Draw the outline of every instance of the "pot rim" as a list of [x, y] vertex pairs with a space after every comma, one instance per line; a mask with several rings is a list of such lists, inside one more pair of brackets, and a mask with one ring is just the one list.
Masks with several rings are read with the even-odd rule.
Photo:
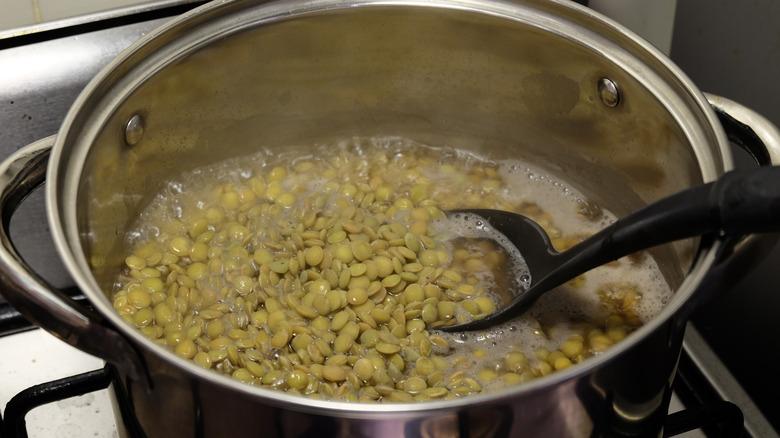
[[[130, 69], [138, 52], [158, 46], [158, 39], [176, 38], [189, 26], [213, 15], [244, 7], [239, 0], [215, 0], [170, 21], [133, 44], [92, 79], [68, 112], [52, 150], [47, 171], [46, 200], [48, 219], [57, 251], [74, 280], [95, 307], [122, 335], [197, 379], [252, 397], [262, 398], [272, 403], [302, 411], [322, 412], [338, 411], [340, 416], [363, 417], [377, 412], [422, 416], [441, 410], [492, 403], [517, 396], [541, 391], [569, 382], [602, 366], [633, 347], [639, 341], [679, 314], [713, 265], [723, 242], [719, 240], [702, 247], [685, 279], [661, 312], [624, 340], [600, 355], [575, 366], [518, 386], [458, 399], [421, 402], [376, 404], [315, 400], [271, 389], [254, 387], [204, 369], [159, 346], [125, 323], [114, 309], [93, 277], [84, 253], [81, 249], [79, 231], [74, 225], [66, 228], [61, 216], [76, 218], [75, 202], [62, 202], [60, 185], [69, 186], [79, 176], [90, 145], [83, 140], [101, 127], [90, 127], [80, 130], [82, 116], [98, 104], [112, 108], [122, 96], [102, 96], [105, 85]], [[709, 103], [688, 77], [656, 48], [628, 29], [606, 17], [578, 4], [561, 0], [513, 2], [498, 0], [362, 0], [356, 3], [345, 0], [275, 1], [246, 8], [263, 12], [244, 22], [233, 23], [219, 35], [198, 35], [186, 41], [188, 51], [247, 24], [279, 20], [298, 14], [319, 12], [327, 9], [365, 7], [429, 7], [452, 8], [528, 23], [565, 37], [597, 47], [612, 47], [615, 51], [601, 50], [601, 54], [628, 71], [642, 70], [642, 65], [635, 65], [639, 54], [655, 63], [654, 69], [662, 69], [676, 81], [675, 86], [687, 93], [713, 136], [718, 156], [695, 151], [705, 183], [733, 167], [727, 139]], [[77, 148], [69, 163], [63, 164], [63, 156], [69, 148]], [[583, 28], [575, 19], [592, 25], [598, 32]], [[620, 44], [606, 39], [605, 34], [622, 38]], [[539, 20], [532, 23], [524, 14], [530, 14]], [[561, 19], [564, 12], [568, 20]]]

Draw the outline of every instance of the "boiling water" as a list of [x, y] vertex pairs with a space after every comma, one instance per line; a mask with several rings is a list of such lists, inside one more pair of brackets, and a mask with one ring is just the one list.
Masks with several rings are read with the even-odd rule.
[[[138, 226], [128, 237], [140, 247], [154, 247], [141, 255], [158, 263], [167, 258], [180, 263], [191, 263], [186, 255], [171, 258], [168, 247], [174, 237], [183, 235], [197, 242], [195, 234], [213, 232], [215, 225], [199, 226], [196, 217], [207, 217], [212, 224], [227, 211], [218, 205], [232, 204], [238, 216], [247, 222], [253, 237], [243, 244], [253, 251], [266, 245], [261, 239], [268, 235], [289, 236], [308, 210], [320, 208], [335, 214], [368, 202], [365, 197], [345, 204], [337, 195], [374, 186], [372, 196], [383, 197], [383, 187], [392, 186], [396, 198], [443, 210], [463, 208], [493, 208], [513, 210], [540, 222], [557, 245], [570, 246], [614, 221], [615, 217], [591, 204], [565, 181], [529, 164], [514, 160], [494, 162], [470, 153], [444, 148], [431, 148], [398, 138], [356, 139], [318, 147], [317, 156], [290, 151], [280, 155], [264, 150], [255, 156], [221, 162], [186, 174], [169, 185], [140, 217]], [[554, 351], [575, 334], [585, 341], [585, 350], [571, 357], [575, 363], [604, 350], [587, 344], [589, 333], [610, 330], [609, 317], [626, 334], [657, 314], [672, 294], [654, 260], [647, 255], [627, 258], [594, 270], [542, 296], [529, 311], [517, 319], [485, 331], [456, 334], [440, 334], [450, 346], [433, 345], [434, 351], [450, 364], [449, 373], [461, 371], [476, 381], [485, 367], [500, 372], [520, 372], [504, 369], [502, 359], [512, 352], [522, 352], [529, 360], [525, 375], [545, 375], [550, 366], [539, 368], [545, 357], [539, 351]], [[493, 269], [470, 274], [489, 297], [499, 301], [506, 288], [526, 288], [531, 279], [520, 252], [485, 223], [463, 218], [442, 218], [432, 222], [429, 234], [445, 242], [466, 238], [494, 240], [503, 246], [503, 262]], [[238, 274], [227, 273], [228, 265], [254, 278], [256, 291], [258, 264], [250, 262], [226, 262], [213, 270], [203, 290], [225, 291], [218, 304], [228, 307], [239, 314], [225, 317], [225, 330], [245, 328], [255, 309], [247, 312], [247, 301], [229, 286]], [[129, 322], [134, 322], [148, 336], [177, 349], [181, 336], [170, 336], [171, 329], [135, 316], [142, 311], [126, 304], [130, 291], [139, 288], [149, 268], [141, 270], [129, 266], [131, 270], [118, 278], [114, 305]], [[295, 194], [289, 206], [263, 206], [274, 218], [261, 215], [249, 220], [251, 209], [242, 210], [236, 199], [225, 200], [225, 192], [235, 189], [236, 193], [254, 191], [250, 197], [268, 198], [274, 188], [273, 202], [280, 203], [282, 193]], [[201, 303], [191, 295], [169, 297], [152, 295], [152, 305], [163, 300], [192, 313], [179, 319], [191, 322]], [[374, 219], [389, 222], [409, 214], [408, 209], [392, 199], [377, 201], [384, 206]], [[227, 242], [213, 254], [234, 254], [229, 235], [218, 233], [209, 239], [212, 245], [221, 238]], [[263, 186], [260, 196], [253, 185], [259, 174], [276, 183]], [[240, 363], [212, 366], [223, 373], [233, 373]], [[293, 243], [280, 241], [270, 246], [283, 253]], [[266, 351], [257, 347], [265, 357], [278, 356], [278, 349]], [[210, 340], [196, 339], [198, 348], [205, 349]], [[276, 170], [283, 167], [290, 170], [283, 179]], [[499, 380], [484, 377], [485, 388]], [[286, 384], [273, 381], [270, 385], [284, 390]], [[169, 269], [163, 266], [160, 272], [171, 280]], [[305, 291], [292, 280], [286, 285]], [[469, 319], [470, 315], [461, 310], [458, 317]], [[629, 291], [626, 297], [609, 290]], [[401, 291], [382, 291], [390, 296]], [[389, 303], [378, 298], [377, 306]], [[176, 267], [183, 274], [188, 266]]]

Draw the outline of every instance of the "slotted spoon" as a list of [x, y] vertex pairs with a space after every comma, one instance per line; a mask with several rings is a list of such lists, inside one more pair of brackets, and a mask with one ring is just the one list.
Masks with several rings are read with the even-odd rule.
[[638, 251], [681, 239], [713, 233], [735, 236], [748, 234], [780, 231], [780, 166], [728, 172], [716, 181], [694, 187], [664, 198], [618, 220], [611, 225], [566, 251], [559, 252], [554, 249], [548, 235], [536, 222], [522, 215], [501, 210], [479, 209], [448, 211], [448, 215], [468, 216], [485, 222], [504, 235], [515, 245], [526, 262], [531, 275], [530, 287], [524, 291], [516, 291], [512, 300], [504, 307], [481, 319], [439, 329], [450, 332], [484, 329], [509, 320], [523, 313], [544, 293], [592, 269]]

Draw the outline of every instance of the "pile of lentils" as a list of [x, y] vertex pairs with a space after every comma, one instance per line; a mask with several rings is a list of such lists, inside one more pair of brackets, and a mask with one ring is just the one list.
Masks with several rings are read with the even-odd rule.
[[435, 328], [483, 317], [496, 309], [489, 295], [492, 271], [506, 260], [483, 241], [454, 246], [446, 230], [437, 225], [447, 208], [496, 208], [521, 212], [542, 223], [555, 240], [565, 240], [535, 204], [510, 204], [500, 196], [504, 184], [495, 164], [456, 151], [363, 141], [337, 145], [317, 156], [296, 154], [277, 156], [267, 153], [198, 170], [172, 185], [142, 214], [124, 272], [118, 277], [112, 303], [122, 317], [149, 338], [203, 367], [253, 385], [260, 385], [309, 397], [334, 400], [405, 402], [460, 397], [523, 382], [563, 369], [602, 351], [624, 337], [630, 329], [624, 316], [616, 313], [599, 326], [591, 324], [564, 340], [557, 350], [537, 349], [530, 357], [518, 347], [501, 358], [480, 364], [490, 346], [456, 354], [450, 341], [436, 332]]

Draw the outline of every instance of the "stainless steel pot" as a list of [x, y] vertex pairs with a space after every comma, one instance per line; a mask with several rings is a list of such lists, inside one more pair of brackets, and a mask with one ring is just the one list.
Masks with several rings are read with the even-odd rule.
[[[521, 157], [563, 175], [595, 201], [619, 215], [673, 192], [715, 178], [732, 167], [728, 138], [718, 119], [725, 123], [733, 140], [745, 145], [763, 165], [780, 163], [780, 132], [760, 116], [728, 100], [704, 95], [663, 55], [626, 29], [582, 7], [562, 1], [420, 0], [325, 0], [262, 2], [229, 0], [210, 3], [167, 24], [129, 48], [91, 82], [69, 112], [58, 135], [25, 148], [2, 163], [0, 184], [3, 218], [0, 276], [7, 285], [7, 299], [30, 319], [75, 346], [116, 364], [123, 378], [116, 390], [130, 399], [137, 422], [147, 436], [221, 436], [448, 437], [660, 435], [687, 316], [697, 303], [720, 289], [759, 257], [772, 241], [749, 238], [739, 243], [718, 238], [685, 241], [659, 249], [655, 254], [676, 294], [662, 313], [616, 347], [571, 369], [487, 395], [418, 404], [350, 404], [311, 400], [242, 384], [201, 369], [161, 348], [124, 323], [105, 296], [122, 258], [127, 226], [146, 201], [173, 174], [223, 158], [246, 154], [261, 146], [286, 150], [292, 145], [309, 145], [354, 136], [397, 135], [428, 144], [474, 149], [495, 157]], [[7, 236], [7, 224], [15, 207], [45, 176], [47, 212], [56, 247], [68, 270], [95, 310], [80, 308], [44, 282], [17, 255]]]

